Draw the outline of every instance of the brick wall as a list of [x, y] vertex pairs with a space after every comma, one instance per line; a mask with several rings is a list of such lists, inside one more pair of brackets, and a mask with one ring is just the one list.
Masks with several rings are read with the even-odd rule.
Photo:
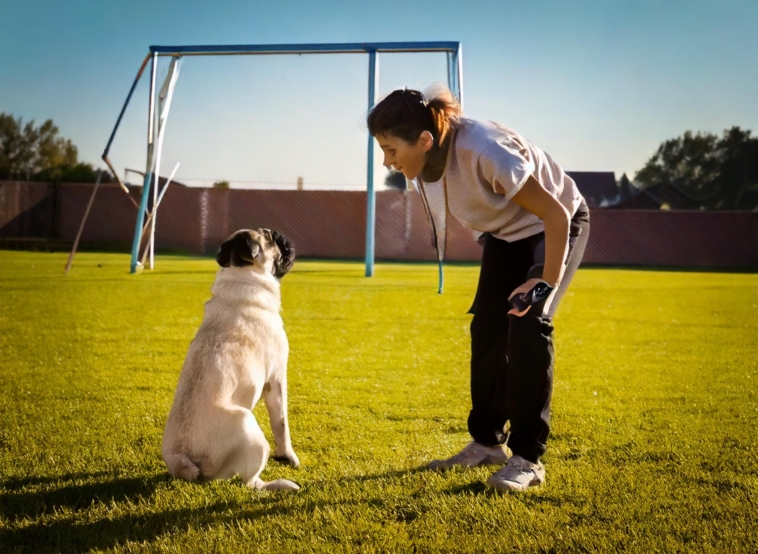
[[[170, 187], [159, 209], [156, 230], [157, 247], [177, 249], [200, 253], [212, 253], [227, 236], [237, 229], [258, 226], [277, 229], [294, 241], [299, 256], [310, 257], [363, 259], [365, 250], [366, 193], [358, 191], [292, 191], [203, 189]], [[591, 215], [591, 232], [585, 259], [587, 264], [758, 269], [758, 212], [676, 212], [633, 210], [594, 210]], [[0, 237], [43, 237], [73, 240], [92, 191], [92, 185], [0, 182]], [[420, 199], [416, 192], [382, 191], [377, 193], [376, 220], [376, 259], [400, 260], [434, 260], [435, 256]], [[123, 244], [127, 251], [134, 232], [136, 209], [128, 197], [116, 184], [101, 185], [82, 236], [82, 242]], [[451, 217], [448, 232], [447, 261], [478, 261], [482, 252], [472, 233]]]

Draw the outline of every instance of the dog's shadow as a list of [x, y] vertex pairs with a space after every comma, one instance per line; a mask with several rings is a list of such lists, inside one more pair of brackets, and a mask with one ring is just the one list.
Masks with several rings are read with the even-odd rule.
[[[78, 510], [87, 508], [95, 502], [106, 504], [115, 502], [132, 501], [152, 496], [159, 483], [166, 483], [170, 478], [169, 474], [144, 477], [114, 477], [110, 474], [102, 472], [95, 473], [71, 473], [53, 477], [9, 478], [1, 483], [3, 491], [0, 495], [0, 515], [9, 520], [27, 518], [34, 519], [63, 509]], [[44, 485], [45, 490], [30, 490], [40, 485]]]
[[[235, 501], [221, 501], [197, 508], [167, 509], [146, 514], [132, 513], [123, 517], [101, 518], [91, 522], [82, 517], [82, 512], [97, 502], [110, 506], [123, 503], [132, 504], [147, 501], [152, 503], [157, 489], [165, 487], [172, 479], [168, 472], [140, 477], [113, 477], [106, 473], [80, 473], [53, 477], [8, 479], [0, 483], [0, 514], [10, 525], [0, 530], [0, 550], [8, 549], [24, 552], [80, 552], [111, 549], [127, 541], [151, 542], [161, 535], [211, 526], [235, 518], [243, 517], [248, 520], [278, 514], [288, 509], [280, 504], [281, 495], [258, 496], [254, 504], [241, 506]], [[39, 519], [50, 514], [61, 514], [52, 521]], [[13, 525], [29, 519], [37, 521], [30, 525]], [[235, 516], [229, 516], [229, 508], [234, 508]], [[46, 490], [33, 490], [43, 485]]]
[[[87, 521], [81, 514], [95, 503], [111, 506], [121, 504], [156, 503], [156, 492], [167, 487], [172, 480], [168, 473], [129, 477], [115, 477], [107, 472], [70, 474], [54, 477], [8, 479], [0, 483], [0, 515], [10, 525], [0, 530], [0, 551], [4, 548], [25, 552], [80, 552], [111, 549], [128, 541], [152, 542], [162, 535], [210, 527], [237, 519], [251, 520], [288, 513], [293, 509], [291, 503], [281, 501], [281, 495], [255, 495], [255, 502], [241, 504], [233, 500], [221, 500], [195, 508], [167, 509], [141, 514], [132, 509], [122, 517], [98, 517], [96, 521]], [[350, 476], [342, 479], [342, 483], [352, 481], [362, 483], [402, 478], [429, 470], [421, 467], [403, 470], [393, 470], [382, 473]], [[469, 483], [444, 492], [451, 494], [483, 494], [485, 487], [480, 483]], [[324, 485], [319, 479], [307, 483], [307, 488]], [[31, 525], [15, 525], [24, 520], [33, 520]], [[60, 514], [52, 520], [43, 516]]]

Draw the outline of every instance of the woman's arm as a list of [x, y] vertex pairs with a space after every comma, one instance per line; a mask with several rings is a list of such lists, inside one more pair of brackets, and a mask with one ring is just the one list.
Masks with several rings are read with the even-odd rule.
[[[557, 287], [563, 274], [564, 262], [567, 254], [570, 216], [566, 208], [554, 197], [544, 189], [534, 177], [530, 176], [519, 192], [514, 195], [512, 201], [542, 219], [545, 230], [545, 260], [542, 279], [552, 286]], [[527, 287], [522, 291], [523, 286], [516, 289], [514, 293], [527, 292], [533, 285]]]

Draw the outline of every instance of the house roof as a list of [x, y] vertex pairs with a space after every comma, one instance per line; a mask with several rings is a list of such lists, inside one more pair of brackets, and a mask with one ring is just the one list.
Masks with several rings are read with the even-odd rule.
[[667, 204], [670, 209], [679, 210], [695, 210], [700, 209], [701, 203], [693, 199], [675, 187], [671, 186], [666, 186], [658, 184], [642, 189], [630, 198], [611, 207], [621, 209], [660, 209], [661, 205]]
[[567, 174], [575, 181], [580, 192], [586, 200], [589, 207], [594, 208], [601, 207], [615, 202], [619, 194], [619, 190], [613, 172], [606, 172], [568, 171]]

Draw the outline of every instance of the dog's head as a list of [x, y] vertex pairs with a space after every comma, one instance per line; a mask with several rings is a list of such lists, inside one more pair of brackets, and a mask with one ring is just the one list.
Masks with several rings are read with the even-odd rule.
[[216, 260], [221, 267], [240, 267], [251, 266], [272, 274], [280, 280], [292, 267], [295, 257], [295, 251], [293, 243], [283, 235], [269, 229], [258, 228], [256, 229], [244, 229], [235, 232], [221, 245], [216, 255]]

